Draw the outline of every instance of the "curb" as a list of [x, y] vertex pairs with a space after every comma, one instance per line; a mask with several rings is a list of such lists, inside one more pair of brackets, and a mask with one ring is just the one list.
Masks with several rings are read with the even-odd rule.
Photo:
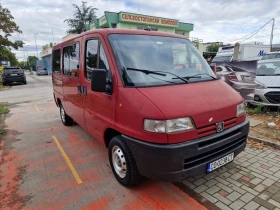
[[249, 141], [250, 140], [253, 140], [258, 142], [263, 143], [266, 145], [279, 149], [280, 149], [280, 144], [270, 141], [255, 137], [251, 136], [248, 136]]

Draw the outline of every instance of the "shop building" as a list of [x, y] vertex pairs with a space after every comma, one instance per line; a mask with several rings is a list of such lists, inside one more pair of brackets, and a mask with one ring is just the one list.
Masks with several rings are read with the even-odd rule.
[[102, 28], [112, 28], [133, 29], [144, 30], [159, 31], [163, 32], [179, 34], [189, 38], [190, 32], [193, 31], [193, 24], [180, 22], [178, 20], [152, 16], [122, 12], [117, 13], [105, 11], [104, 15], [98, 19], [96, 19], [94, 23], [87, 26], [87, 30], [90, 30]]

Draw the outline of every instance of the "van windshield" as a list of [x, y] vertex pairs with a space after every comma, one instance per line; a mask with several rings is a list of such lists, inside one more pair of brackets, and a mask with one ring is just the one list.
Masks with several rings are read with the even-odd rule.
[[217, 79], [210, 67], [191, 42], [185, 39], [171, 37], [167, 37], [146, 35], [118, 34], [112, 34], [108, 37], [114, 53], [115, 57], [118, 63], [123, 80], [126, 86], [135, 87], [157, 86], [178, 84], [187, 83], [206, 81]]
[[215, 56], [213, 60], [211, 61], [214, 62], [230, 62], [232, 57], [231, 55], [229, 56]]

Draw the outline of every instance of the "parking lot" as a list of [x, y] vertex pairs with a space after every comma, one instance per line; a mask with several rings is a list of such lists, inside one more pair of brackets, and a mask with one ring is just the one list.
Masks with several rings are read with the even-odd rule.
[[0, 137], [0, 209], [81, 209], [163, 209], [207, 209], [194, 199], [171, 183], [165, 183], [144, 179], [141, 185], [128, 189], [120, 185], [115, 179], [109, 166], [107, 151], [105, 147], [77, 125], [70, 127], [63, 126], [59, 116], [59, 110], [53, 101], [51, 76], [45, 76], [27, 75], [27, 85], [15, 85], [0, 92], [0, 102], [9, 102], [10, 113], [6, 115], [5, 126], [6, 133]]

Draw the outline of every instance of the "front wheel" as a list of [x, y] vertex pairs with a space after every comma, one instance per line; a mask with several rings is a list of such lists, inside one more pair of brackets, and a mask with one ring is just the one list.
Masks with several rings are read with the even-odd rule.
[[73, 119], [69, 116], [67, 115], [62, 104], [60, 104], [60, 114], [62, 122], [65, 126], [69, 126], [73, 125]]
[[115, 177], [118, 181], [121, 184], [126, 187], [130, 187], [136, 185], [140, 182], [141, 178], [141, 176], [138, 171], [136, 163], [130, 150], [126, 143], [121, 139], [121, 136], [116, 136], [110, 141], [108, 150], [110, 163], [112, 169]]

